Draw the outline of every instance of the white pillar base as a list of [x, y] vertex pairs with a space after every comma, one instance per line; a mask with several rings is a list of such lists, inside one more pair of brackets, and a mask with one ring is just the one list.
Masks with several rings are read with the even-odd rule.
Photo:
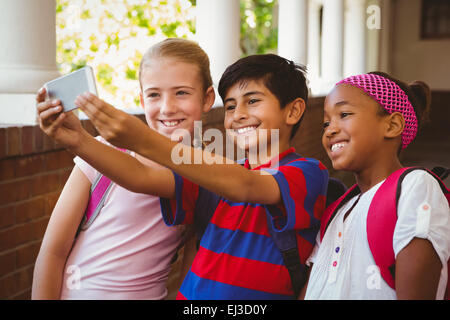
[[51, 69], [38, 68], [30, 66], [31, 67], [21, 66], [17, 67], [5, 66], [0, 66], [0, 92], [7, 93], [26, 93], [35, 94], [44, 83], [60, 76], [60, 74], [56, 67]]
[[37, 125], [36, 99], [35, 101], [36, 95], [34, 94], [0, 94], [0, 122], [3, 126], [4, 124], [13, 125]]

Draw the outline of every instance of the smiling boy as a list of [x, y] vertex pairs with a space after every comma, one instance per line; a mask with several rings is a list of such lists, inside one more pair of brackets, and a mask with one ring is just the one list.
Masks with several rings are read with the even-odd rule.
[[[239, 60], [226, 70], [219, 83], [219, 92], [224, 102], [225, 114], [224, 124], [227, 131], [241, 147], [245, 148], [248, 159], [254, 151], [254, 162], [245, 161], [244, 165], [235, 164], [174, 164], [171, 158], [171, 151], [178, 143], [151, 130], [135, 118], [115, 109], [95, 96], [87, 94], [79, 97], [77, 103], [90, 118], [102, 136], [113, 144], [130, 149], [172, 170], [173, 174], [173, 194], [161, 201], [163, 217], [169, 226], [189, 223], [204, 224], [205, 229], [198, 252], [178, 294], [178, 299], [292, 299], [294, 294], [289, 273], [283, 261], [283, 257], [273, 241], [269, 228], [273, 228], [277, 232], [294, 229], [297, 242], [299, 258], [303, 265], [312, 250], [324, 206], [328, 177], [328, 171], [318, 160], [300, 157], [290, 146], [290, 141], [297, 130], [305, 109], [307, 98], [307, 89], [303, 68], [274, 54], [250, 56]], [[193, 158], [195, 152], [203, 152], [203, 158], [218, 157], [206, 151], [195, 150], [186, 146]], [[267, 154], [262, 155], [260, 146], [263, 141]], [[272, 139], [271, 133], [276, 131], [279, 139]], [[266, 136], [258, 134], [264, 130], [268, 132]]]

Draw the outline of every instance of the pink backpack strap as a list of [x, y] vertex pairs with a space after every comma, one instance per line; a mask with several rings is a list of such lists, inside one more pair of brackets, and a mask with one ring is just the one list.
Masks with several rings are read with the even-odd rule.
[[[448, 201], [450, 198], [450, 193], [448, 189], [436, 174], [424, 168], [418, 167], [401, 168], [389, 176], [376, 192], [369, 208], [367, 220], [367, 235], [370, 249], [376, 264], [379, 267], [381, 276], [391, 288], [395, 289], [395, 254], [393, 248], [393, 237], [397, 220], [397, 208], [398, 202], [401, 192], [401, 184], [405, 176], [410, 172], [418, 169], [425, 170], [436, 178], [440, 185]], [[449, 287], [447, 283], [446, 299], [449, 299]], [[450, 263], [447, 264], [450, 268]]]
[[397, 204], [396, 200], [399, 178], [408, 168], [402, 168], [391, 174], [383, 183], [376, 192], [369, 208], [367, 219], [367, 236], [370, 249], [376, 264], [380, 268], [380, 273], [383, 278], [391, 288], [395, 289], [394, 273], [395, 263], [395, 256], [393, 248], [393, 237], [397, 219]]
[[111, 186], [111, 180], [107, 177], [103, 175], [99, 174], [96, 182], [92, 185], [90, 198], [87, 206], [85, 212], [86, 219], [89, 220], [97, 215], [100, 209], [99, 204], [104, 202], [106, 195], [109, 190]]
[[325, 210], [321, 218], [320, 231], [320, 238], [322, 242], [322, 240], [327, 229], [330, 223], [339, 209], [350, 199], [361, 192], [356, 184], [351, 187], [339, 198], [328, 206]]
[[[112, 185], [112, 181], [107, 177], [99, 173], [98, 173], [94, 181], [91, 186], [90, 197], [86, 208], [85, 213], [79, 227], [77, 234], [82, 230], [86, 230], [93, 222], [96, 218], [101, 210], [104, 204], [107, 195]], [[117, 148], [121, 151], [129, 153], [126, 149], [123, 149]]]

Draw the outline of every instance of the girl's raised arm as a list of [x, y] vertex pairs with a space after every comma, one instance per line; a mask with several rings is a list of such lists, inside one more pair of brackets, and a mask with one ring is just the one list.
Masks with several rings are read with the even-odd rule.
[[45, 89], [43, 88], [37, 93], [36, 100], [40, 126], [43, 131], [54, 140], [59, 143], [73, 153], [79, 156], [100, 172], [108, 177], [113, 181], [132, 192], [149, 194], [161, 197], [172, 198], [174, 195], [174, 179], [172, 174], [169, 170], [159, 166], [151, 166], [145, 165], [133, 157], [104, 144], [93, 137], [82, 127], [80, 122], [76, 116], [71, 112], [63, 113], [59, 100], [45, 100]]

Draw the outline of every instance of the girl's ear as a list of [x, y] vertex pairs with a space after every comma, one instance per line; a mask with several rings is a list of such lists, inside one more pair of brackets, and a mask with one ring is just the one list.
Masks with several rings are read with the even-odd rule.
[[202, 110], [204, 112], [209, 112], [212, 107], [214, 103], [215, 99], [215, 91], [212, 85], [206, 91], [204, 99], [204, 102]]
[[305, 111], [306, 107], [305, 101], [301, 98], [296, 98], [295, 100], [289, 103], [286, 107], [287, 111], [286, 116], [286, 124], [290, 125], [294, 125], [300, 120], [303, 115]]
[[404, 118], [402, 114], [398, 112], [395, 112], [386, 117], [386, 122], [385, 137], [390, 139], [395, 138], [401, 136], [405, 126], [405, 122]]
[[140, 104], [143, 109], [145, 109], [144, 104], [142, 92], [141, 91], [139, 95], [140, 97]]

